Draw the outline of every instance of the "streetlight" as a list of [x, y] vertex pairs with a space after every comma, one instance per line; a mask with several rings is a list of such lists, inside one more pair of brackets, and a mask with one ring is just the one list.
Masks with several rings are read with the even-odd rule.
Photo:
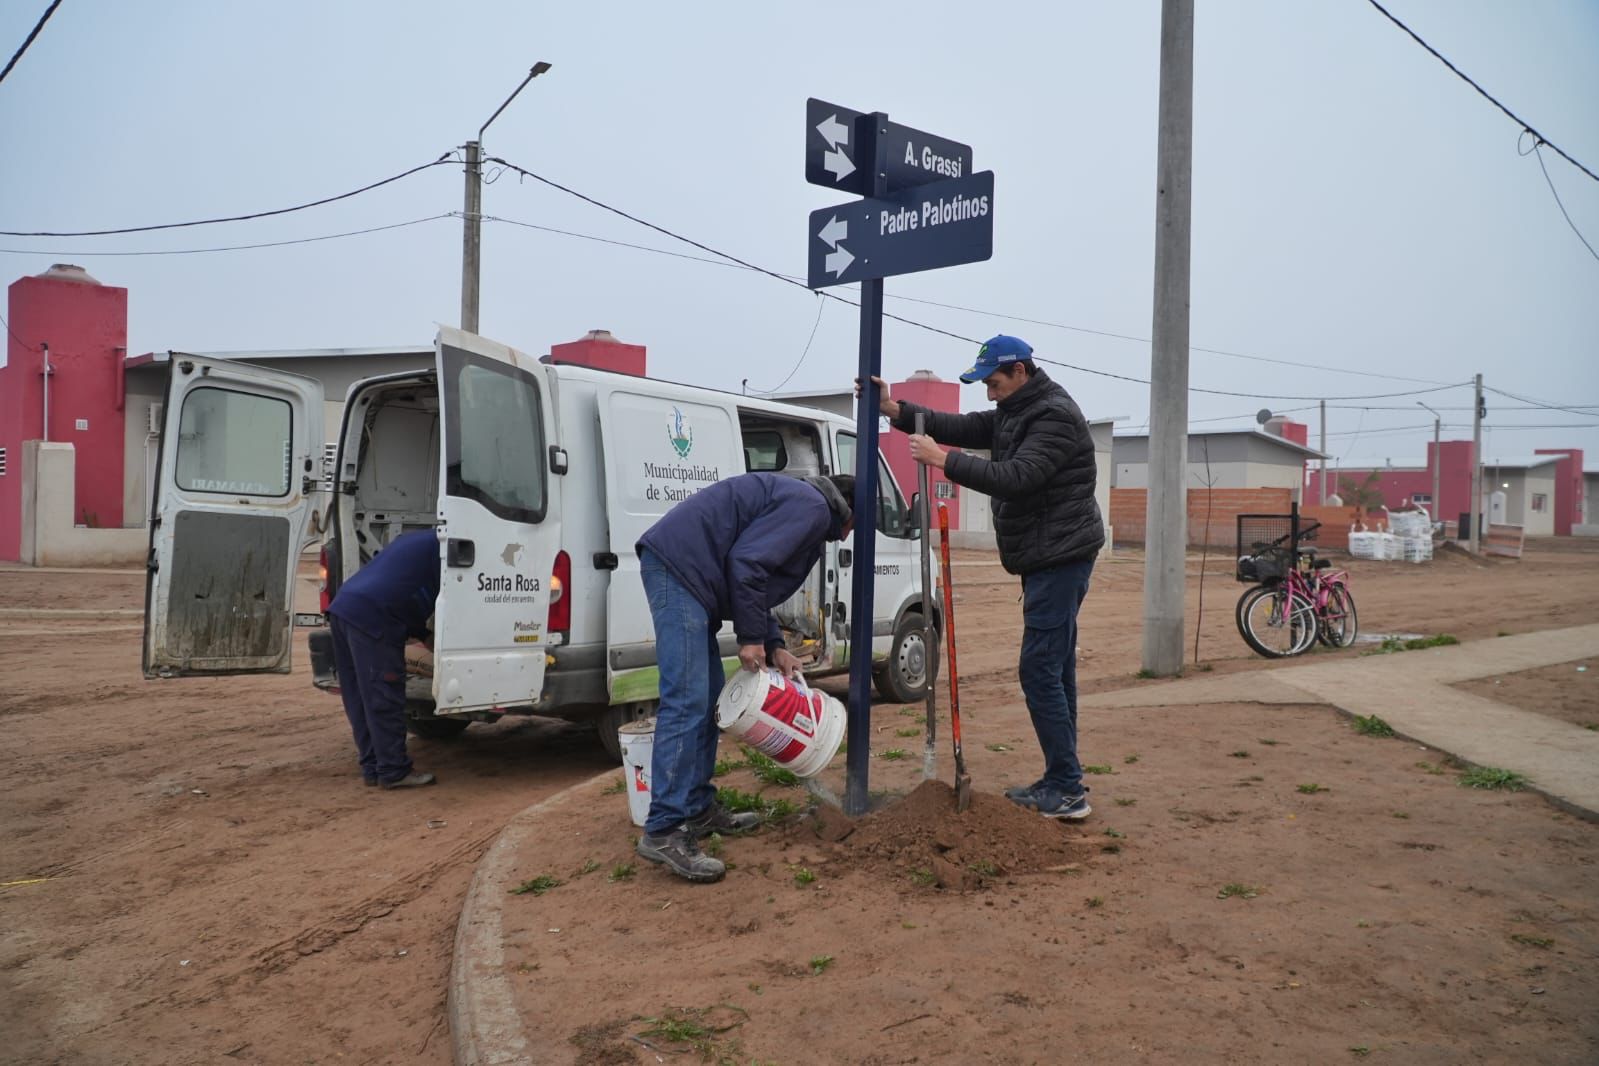
[[538, 61], [523, 81], [478, 130], [477, 139], [465, 144], [465, 193], [461, 311], [461, 328], [468, 332], [477, 332], [479, 323], [479, 302], [481, 235], [481, 140], [487, 128], [531, 81], [551, 68], [550, 62]]
[[1416, 401], [1418, 405], [1435, 415], [1435, 427], [1433, 456], [1430, 465], [1432, 469], [1432, 505], [1431, 512], [1436, 520], [1440, 512], [1441, 503], [1440, 492], [1441, 444], [1440, 445], [1441, 416], [1437, 411], [1421, 401]]

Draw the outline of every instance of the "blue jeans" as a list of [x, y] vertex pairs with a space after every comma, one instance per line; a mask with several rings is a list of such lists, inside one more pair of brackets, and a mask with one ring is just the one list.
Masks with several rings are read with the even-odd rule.
[[644, 831], [652, 836], [671, 832], [693, 817], [705, 813], [716, 797], [711, 784], [719, 738], [714, 709], [725, 679], [717, 638], [718, 624], [713, 624], [705, 609], [650, 550], [641, 551], [641, 571], [654, 628], [659, 679], [659, 705], [656, 715], [651, 772], [651, 804]]
[[1024, 630], [1019, 668], [1019, 677], [1036, 734], [1045, 759], [1044, 785], [1072, 797], [1087, 792], [1077, 751], [1077, 698], [1075, 668], [1078, 611], [1088, 591], [1093, 565], [1093, 557], [1023, 576]]

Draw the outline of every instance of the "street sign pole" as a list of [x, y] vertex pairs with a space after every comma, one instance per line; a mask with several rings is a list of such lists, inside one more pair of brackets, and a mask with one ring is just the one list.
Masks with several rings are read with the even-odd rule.
[[[858, 376], [863, 385], [857, 407], [856, 455], [850, 634], [850, 676], [847, 730], [845, 813], [853, 817], [866, 813], [869, 800], [868, 783], [871, 739], [872, 631], [878, 484], [878, 437], [880, 398], [871, 378], [881, 376], [883, 281], [881, 277], [861, 282]], [[862, 116], [854, 125], [860, 160], [871, 163], [869, 196], [880, 197], [887, 191], [880, 134], [886, 123], [886, 115], [879, 113]]]

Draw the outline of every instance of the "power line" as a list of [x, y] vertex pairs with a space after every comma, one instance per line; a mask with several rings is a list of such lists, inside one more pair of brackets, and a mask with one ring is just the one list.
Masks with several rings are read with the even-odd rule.
[[805, 361], [810, 350], [818, 329], [824, 309], [827, 305], [825, 300], [819, 298], [817, 302], [817, 314], [809, 337], [799, 359], [786, 377], [770, 390], [755, 390], [758, 394], [770, 396], [778, 392], [793, 378]]
[[0, 236], [37, 237], [75, 237], [102, 236], [182, 228], [248, 220], [292, 213], [350, 198], [406, 178], [414, 174], [450, 161], [451, 152], [446, 152], [435, 161], [417, 166], [403, 172], [345, 193], [294, 206], [239, 215], [174, 223], [89, 231], [0, 231]]
[[2, 316], [0, 316], [0, 324], [4, 324], [9, 335], [20, 345], [26, 350], [32, 352], [36, 352], [39, 350], [33, 346], [28, 344], [9, 326], [9, 322]]
[[279, 247], [325, 241], [403, 228], [441, 219], [456, 217], [457, 213], [447, 212], [440, 214], [398, 223], [312, 237], [241, 245], [182, 249], [123, 251], [71, 251], [32, 249], [0, 248], [0, 253], [68, 257], [96, 257], [186, 255]]
[[1582, 408], [1586, 405], [1563, 406], [1549, 403], [1489, 386], [1484, 386], [1484, 390], [1543, 409], [1561, 411], [1586, 417], [1599, 418], [1599, 413], [1592, 413]]
[[[1576, 226], [1566, 209], [1553, 183], [1542, 158], [1539, 149], [1543, 141], [1535, 139], [1531, 151], [1537, 158], [1540, 168], [1553, 197], [1568, 225], [1594, 258], [1599, 259], [1599, 253], [1596, 253], [1592, 245]], [[1520, 151], [1518, 139], [1518, 153]], [[1525, 130], [1522, 136], [1527, 135]]]
[[[490, 157], [484, 161], [494, 163], [663, 235], [787, 284], [811, 291], [809, 286], [791, 277], [757, 265], [648, 221], [498, 157]], [[1253, 399], [1316, 401], [1325, 400], [1377, 399], [1426, 394], [1466, 386], [1470, 382], [1450, 384], [1439, 384], [1430, 388], [1387, 393], [1335, 397], [1249, 393], [1190, 386], [1189, 392]], [[1149, 380], [1080, 366], [1035, 355], [1034, 360], [1084, 373], [1148, 386]], [[882, 317], [970, 344], [979, 344], [979, 340], [885, 311]], [[859, 303], [822, 290], [815, 290], [820, 295], [857, 308]]]
[[1577, 161], [1504, 105], [1456, 67], [1451, 62], [1375, 0], [1367, 0], [1373, 7], [1397, 26], [1491, 103], [1525, 130], [1533, 134], [1541, 143], [1546, 144], [1592, 179], [1599, 181], [1599, 176]]
[[37, 22], [22, 44], [14, 54], [0, 73], [0, 82], [3, 82], [42, 30], [44, 26], [61, 2], [61, 0], [52, 0], [49, 6]]

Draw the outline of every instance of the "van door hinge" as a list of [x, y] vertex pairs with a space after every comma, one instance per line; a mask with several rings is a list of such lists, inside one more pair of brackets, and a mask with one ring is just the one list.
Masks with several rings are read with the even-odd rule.
[[609, 552], [595, 552], [593, 556], [593, 565], [596, 570], [613, 571], [619, 567], [619, 559], [617, 554]]

